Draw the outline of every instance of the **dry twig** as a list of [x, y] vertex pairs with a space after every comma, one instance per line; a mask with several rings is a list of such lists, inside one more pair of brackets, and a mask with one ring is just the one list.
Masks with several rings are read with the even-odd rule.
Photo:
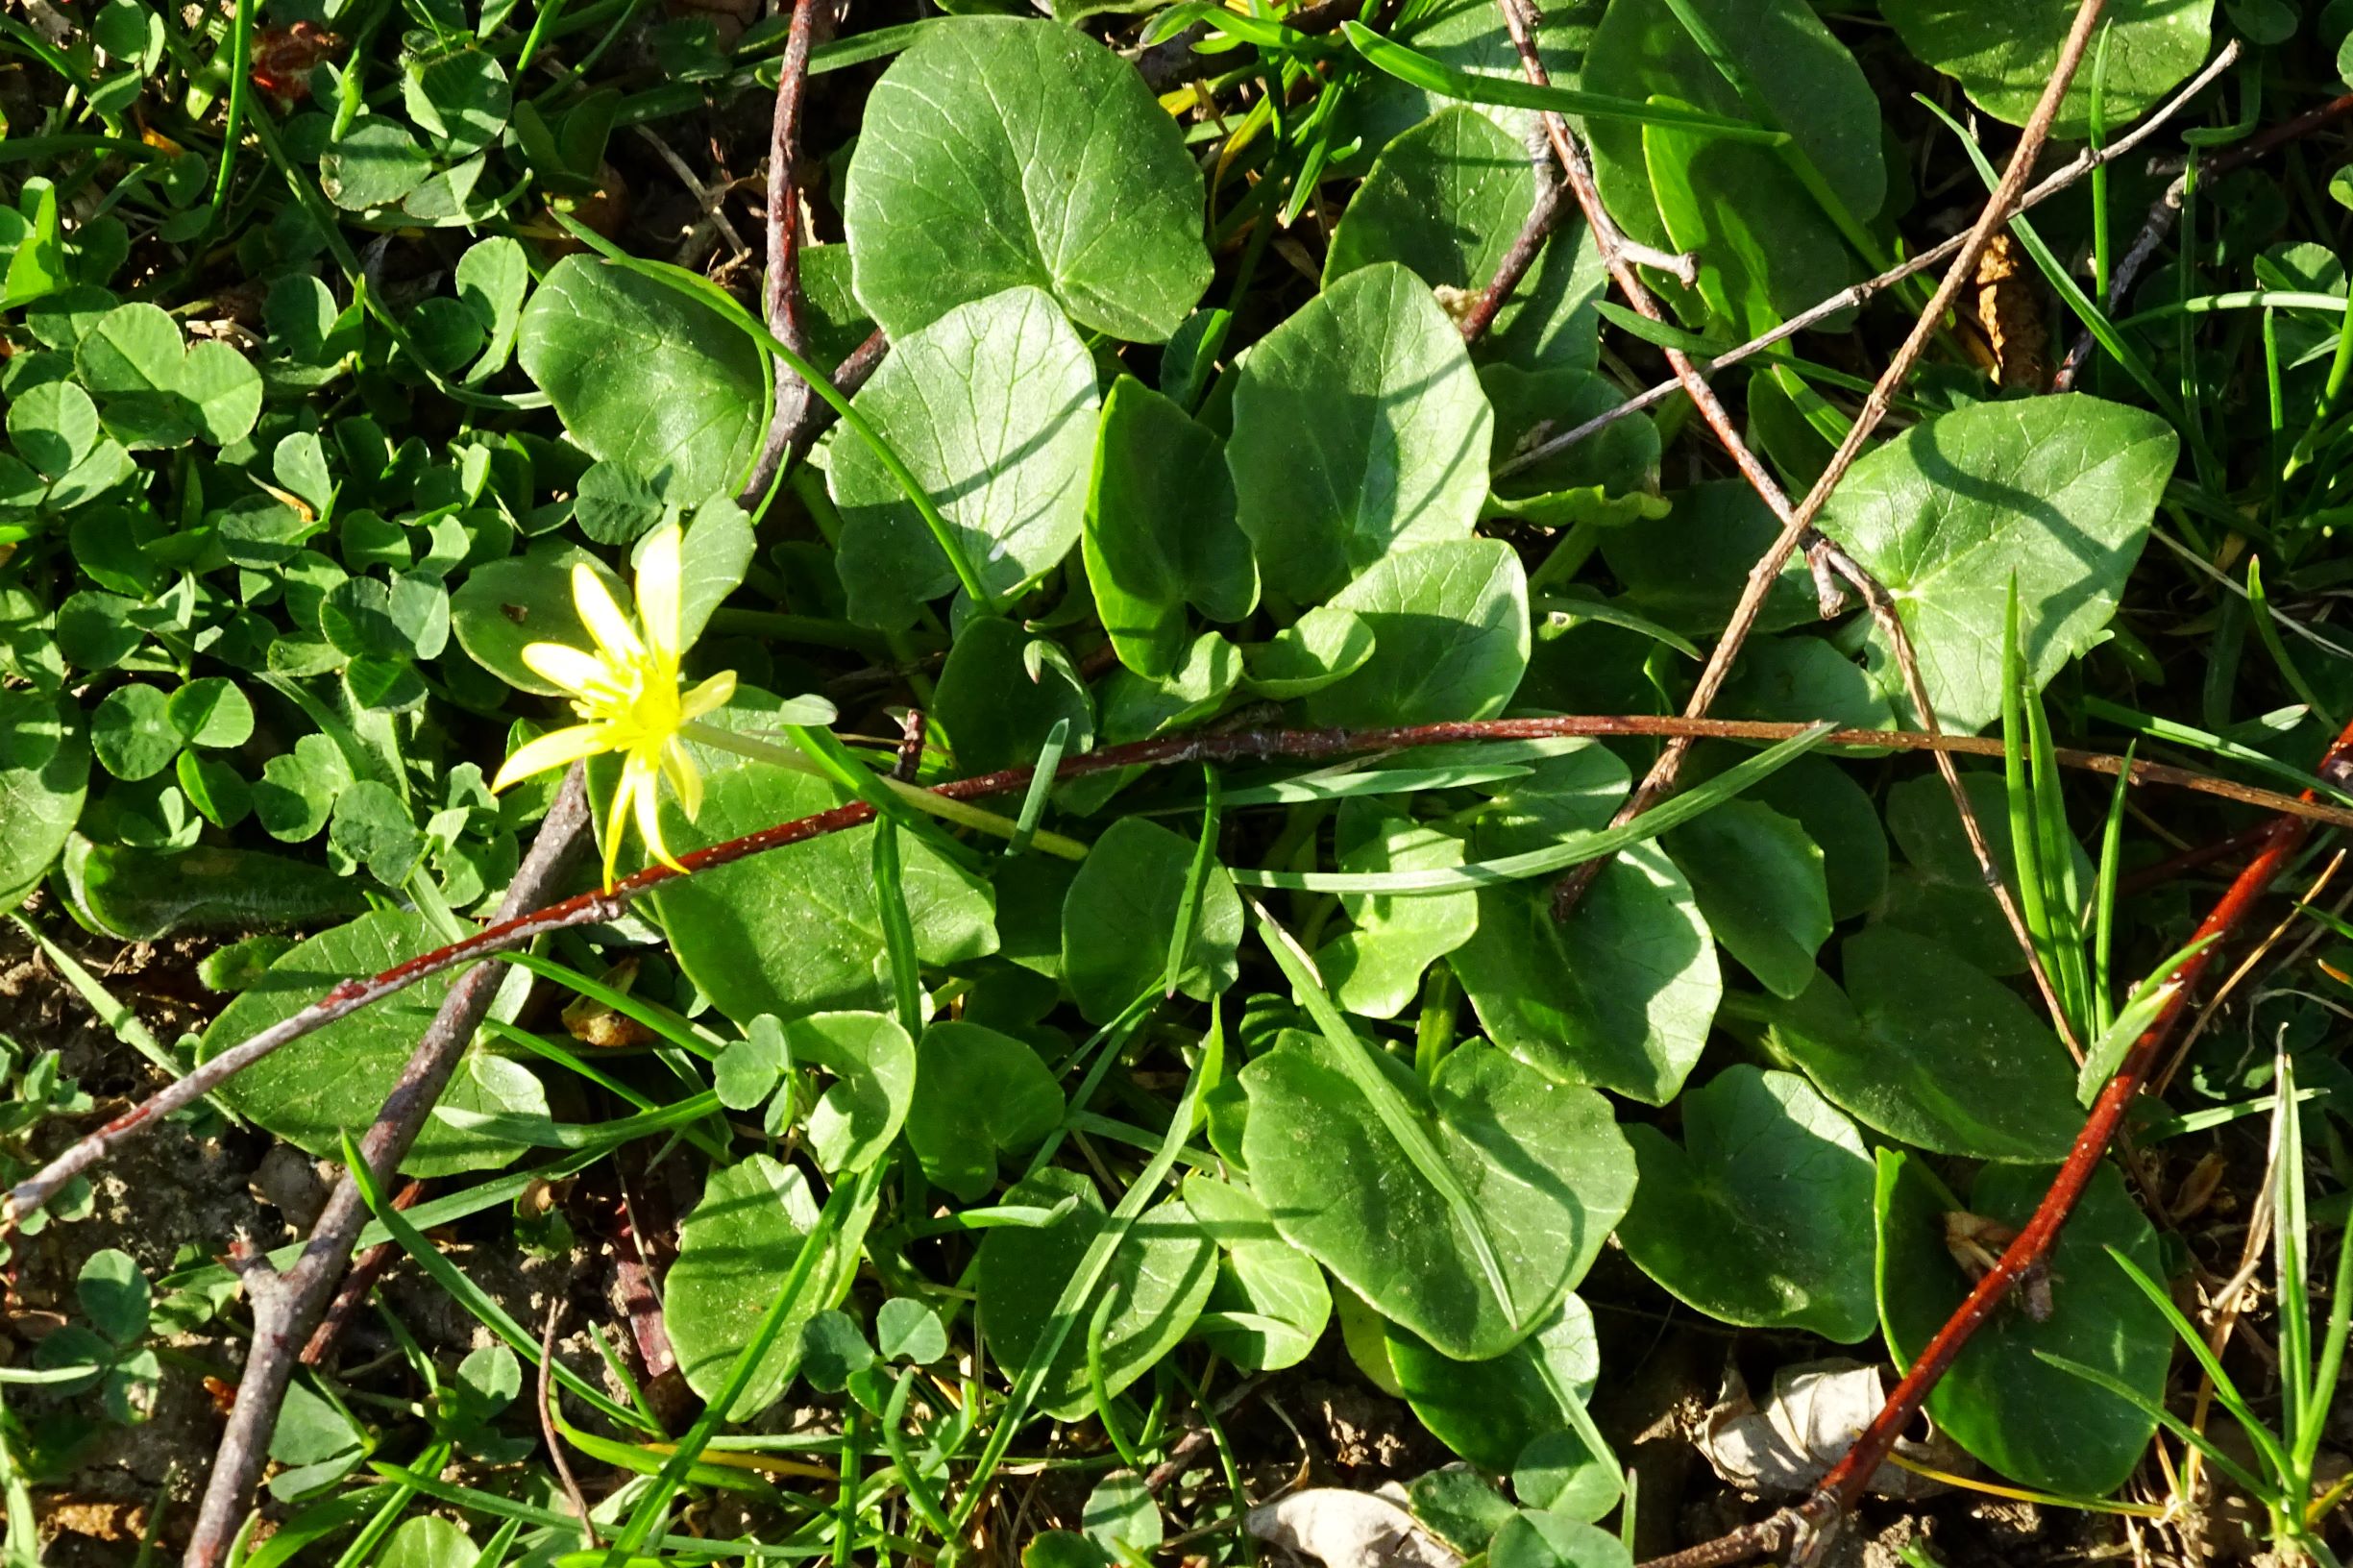
[[[2120, 311], [2145, 267], [2180, 218], [2193, 179], [2220, 179], [2317, 130], [2353, 114], [2353, 95], [2345, 95], [2258, 134], [2218, 155], [2202, 167], [2186, 165], [2151, 208], [2138, 235], [2118, 262], [2109, 281], [2108, 298]], [[2051, 380], [2052, 392], [2071, 391], [2095, 345], [2088, 328], [2075, 338]], [[2217, 61], [2235, 56], [2236, 42]]]
[[542, 1335], [535, 1402], [541, 1432], [563, 1490], [580, 1523], [588, 1547], [595, 1548], [601, 1545], [588, 1504], [576, 1479], [556, 1428], [552, 1373], [556, 1333], [563, 1316], [567, 1299], [559, 1288], [551, 1301]]
[[[399, 1250], [388, 1240], [373, 1247], [354, 1261], [328, 1310], [301, 1352], [301, 1362], [315, 1369], [329, 1363], [335, 1346]], [[407, 1211], [424, 1196], [427, 1185], [421, 1178], [409, 1181], [391, 1200], [395, 1211]]]
[[696, 201], [702, 216], [682, 244], [675, 264], [686, 265], [699, 242], [697, 236], [707, 233], [704, 224], [723, 234], [732, 248], [731, 254], [740, 257], [749, 249], [724, 211], [724, 187], [709, 187], [671, 146], [648, 125], [640, 124], [633, 128], [653, 149]]
[[[267, 1462], [270, 1438], [305, 1341], [334, 1290], [369, 1213], [356, 1181], [348, 1171], [329, 1200], [300, 1259], [282, 1276], [260, 1255], [239, 1260], [256, 1324], [245, 1366], [184, 1560], [186, 1568], [216, 1568], [224, 1561], [254, 1485]], [[490, 963], [474, 969], [454, 984], [358, 1147], [379, 1184], [386, 1184], [404, 1158], [489, 1007], [506, 968]], [[574, 764], [502, 903], [502, 914], [521, 914], [550, 894], [583, 839], [589, 817], [583, 772]]]
[[[1700, 370], [1705, 376], [1748, 359], [1837, 314], [1857, 307], [1890, 288], [1957, 255], [1970, 236], [1965, 231], [1874, 277], [1829, 297], [1761, 334], [1706, 360]], [[2128, 133], [2099, 150], [2087, 149], [2020, 196], [2007, 215], [2024, 212], [2075, 184], [2090, 172], [2125, 157], [2154, 135], [2239, 58], [2242, 43], [2232, 38], [2206, 66]], [[1623, 419], [1651, 408], [1683, 390], [1682, 380], [1672, 377], [1644, 390], [1623, 404], [1567, 430], [1547, 437], [1498, 465], [1495, 476], [1500, 478], [1531, 467], [1595, 435]]]
[[1492, 277], [1458, 323], [1465, 344], [1479, 342], [1540, 256], [1545, 245], [1567, 208], [1560, 179], [1555, 174], [1552, 156], [1539, 141], [1532, 158], [1535, 175], [1535, 196], [1528, 218]]
[[[821, 8], [815, 0], [795, 0], [772, 122], [766, 220], [768, 261], [764, 310], [771, 333], [795, 354], [806, 356], [807, 345], [798, 265], [800, 238], [800, 196], [796, 178], [810, 56]], [[748, 510], [757, 509], [794, 444], [794, 432], [806, 423], [810, 407], [819, 402], [807, 384], [779, 359], [774, 368], [773, 408], [760, 455], [738, 502]]]
[[[1905, 381], [1941, 320], [1972, 278], [1984, 248], [2007, 219], [2047, 139], [2061, 100], [2083, 58], [2105, 0], [2081, 0], [2052, 78], [2022, 133], [1998, 185], [1962, 242], [1937, 290], [1859, 409], [1837, 452], [1800, 505], [1792, 511], [1784, 499], [1774, 509], [1783, 520], [1783, 531], [1752, 568], [1727, 626], [1700, 676], [1685, 709], [1687, 716], [1703, 716], [1713, 703], [1784, 564], [1801, 546], [1813, 546], [1813, 523], [1888, 411], [1894, 392]], [[1638, 815], [1673, 787], [1689, 743], [1670, 743], [1621, 812], [1621, 819]], [[1687, 356], [1670, 357], [1686, 385], [1700, 380]], [[2003, 890], [2005, 912], [2025, 947], [2022, 922]], [[1933, 716], [1923, 712], [1923, 723], [1933, 731]], [[1759, 488], [1770, 503], [1779, 494]], [[1741, 464], [1745, 475], [1754, 458]]]
[[[1751, 486], [1783, 526], [1782, 535], [1751, 572], [1742, 596], [1685, 705], [1686, 718], [1706, 716], [1786, 559], [1802, 544], [1807, 551], [1826, 617], [1839, 602], [1824, 538], [1811, 527], [1826, 499], [1856, 456], [1965, 280], [2010, 203], [2015, 201], [2047, 133], [2059, 93], [2050, 93], [2024, 133], [2000, 186], [1963, 244], [1931, 304], [1867, 401], [1838, 453], [1802, 506], [1793, 509], [1785, 493], [1747, 445], [1695, 362], [1679, 349], [1664, 350], [1677, 380]], [[1606, 269], [1634, 309], [1650, 321], [1663, 321], [1663, 313], [1635, 269], [1637, 264], [1667, 265], [1688, 286], [1697, 276], [1691, 257], [1663, 257], [1629, 240], [1605, 209], [1582, 145], [1558, 115], [1545, 113], [1540, 121], [1597, 242]], [[2062, 1032], [2067, 1027], [2017, 902], [2002, 880], [1956, 772], [1940, 767], [1983, 876]], [[1620, 825], [1634, 819], [1671, 790], [1692, 742], [1682, 737], [1670, 742], [1615, 817]], [[1528, 80], [1540, 86], [1550, 83], [1533, 39], [1524, 0], [1498, 0]], [[1564, 919], [1607, 861], [1605, 857], [1575, 868], [1553, 886], [1553, 916]], [[1937, 731], [1906, 638], [1897, 636], [1893, 647], [1925, 728]], [[2082, 41], [2105, 0], [2084, 0], [2062, 66], [2060, 93], [2082, 55]], [[1843, 573], [1860, 584], [1869, 575], [1849, 559]]]
[[[2205, 943], [2172, 970], [2164, 1006], [2108, 1081], [2034, 1214], [1916, 1359], [1881, 1409], [1804, 1503], [1710, 1542], [1651, 1561], [1643, 1568], [1715, 1568], [1814, 1538], [1845, 1514], [1963, 1348], [2021, 1282], [2045, 1266], [2063, 1226], [2117, 1135], [2183, 1013], [2191, 992], [2218, 950], [2293, 857], [2311, 831], [2308, 820], [2285, 814], [2272, 821], [2264, 849], [2238, 876], [2199, 925], [2193, 940]], [[2316, 775], [2335, 783], [2353, 773], [2353, 726], [2348, 726], [2318, 764]]]
[[[347, 980], [294, 1017], [221, 1054], [65, 1150], [5, 1195], [6, 1227], [47, 1205], [69, 1180], [266, 1054], [429, 976], [524, 946], [551, 932], [614, 919], [637, 896], [682, 873], [657, 864], [598, 890], [516, 916], [369, 978]], [[1458, 722], [1371, 729], [1240, 729], [1166, 737], [1103, 748], [1062, 761], [1055, 777], [1066, 780], [1115, 769], [1255, 761], [1319, 761], [1442, 745], [1578, 737], [1709, 739], [1770, 744], [1794, 738], [1813, 727], [1802, 723], [1642, 715], [1605, 715]], [[2289, 815], [2307, 822], [2353, 827], [2353, 810], [2306, 797], [2299, 799], [2186, 770], [2135, 759], [2129, 769], [2135, 784], [2165, 784]], [[870, 822], [872, 807], [854, 801], [680, 856], [687, 872], [706, 870]], [[1999, 756], [1998, 738], [1898, 730], [1846, 729], [1824, 735], [1824, 746]], [[1025, 767], [938, 784], [933, 793], [966, 801], [1025, 791], [1036, 770]], [[2125, 758], [2062, 747], [2055, 754], [2061, 765], [2111, 776], [2125, 771]]]

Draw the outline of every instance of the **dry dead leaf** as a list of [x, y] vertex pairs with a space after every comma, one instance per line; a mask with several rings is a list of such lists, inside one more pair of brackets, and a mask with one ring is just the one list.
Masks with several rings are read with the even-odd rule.
[[[1887, 1395], [1879, 1368], [1842, 1358], [1786, 1366], [1776, 1375], [1772, 1394], [1760, 1410], [1736, 1370], [1728, 1369], [1722, 1391], [1704, 1420], [1696, 1443], [1721, 1479], [1741, 1489], [1764, 1495], [1792, 1495], [1810, 1491], [1880, 1409]], [[1881, 1463], [1867, 1487], [1875, 1495], [1900, 1500], [1919, 1499], [1945, 1490], [1943, 1484], [1890, 1463]], [[1962, 1472], [1972, 1461], [1939, 1433], [1924, 1443], [1900, 1439], [1896, 1448], [1905, 1458], [1948, 1472]]]
[[1244, 1525], [1252, 1535], [1297, 1555], [1321, 1560], [1329, 1568], [1458, 1568], [1464, 1558], [1422, 1528], [1405, 1508], [1382, 1497], [1341, 1488], [1314, 1488], [1294, 1492], [1250, 1511]]

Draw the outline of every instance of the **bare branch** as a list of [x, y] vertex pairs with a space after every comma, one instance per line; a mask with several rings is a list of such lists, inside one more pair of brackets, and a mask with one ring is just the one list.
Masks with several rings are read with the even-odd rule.
[[537, 1376], [535, 1406], [543, 1437], [564, 1491], [579, 1522], [591, 1549], [601, 1545], [587, 1501], [575, 1475], [555, 1424], [553, 1379], [555, 1336], [567, 1304], [564, 1293], [560, 1289], [552, 1295], [542, 1335], [540, 1363]]
[[[1784, 564], [1799, 548], [1812, 549], [1818, 537], [1813, 523], [1888, 411], [1895, 392], [1901, 386], [2022, 192], [2046, 141], [2068, 86], [2082, 61], [2105, 0], [2081, 0], [2053, 74], [2021, 135], [2000, 182], [1961, 244], [1938, 288], [1863, 404], [1835, 454], [1794, 512], [1777, 488], [1769, 491], [1752, 475], [1752, 482], [1784, 523], [1781, 533], [1750, 572], [1741, 595], [1686, 703], [1686, 716], [1703, 716], [1719, 694]], [[1631, 821], [1672, 789], [1692, 743], [1681, 738], [1667, 745], [1618, 814], [1617, 821]], [[1602, 862], [1589, 862], [1555, 885], [1556, 914], [1563, 913], [1600, 870]], [[1688, 357], [1671, 354], [1670, 358], [1685, 387], [1705, 385]], [[1955, 807], [1966, 821], [1974, 817], [1965, 793], [1955, 792]], [[2034, 963], [2022, 922], [2011, 929]], [[1982, 827], [1968, 821], [1973, 843], [1983, 839]], [[1934, 731], [1935, 718], [1924, 709], [1921, 721]], [[1741, 463], [1746, 475], [1754, 459]], [[1520, 0], [1501, 0], [1509, 9]]]
[[[217, 1568], [224, 1560], [268, 1457], [269, 1442], [305, 1342], [333, 1294], [369, 1213], [356, 1181], [348, 1171], [327, 1203], [299, 1260], [282, 1277], [257, 1256], [243, 1270], [256, 1328], [235, 1397], [184, 1559], [186, 1568]], [[505, 970], [502, 965], [485, 964], [460, 978], [448, 994], [359, 1146], [379, 1186], [389, 1184], [486, 1014]], [[502, 903], [502, 915], [527, 912], [554, 889], [584, 838], [589, 813], [582, 769], [573, 765]]]
[[1567, 208], [1560, 180], [1555, 173], [1550, 153], [1540, 143], [1534, 151], [1535, 197], [1527, 220], [1492, 277], [1458, 324], [1465, 344], [1480, 341], [1540, 256], [1545, 245]]
[[[2121, 159], [2154, 135], [2239, 58], [2242, 43], [2232, 38], [2201, 71], [2129, 132], [2099, 150], [2087, 149], [2018, 198], [2008, 216], [2026, 211], [2074, 184], [2093, 170]], [[1831, 316], [1861, 306], [1892, 286], [1920, 274], [1957, 254], [1970, 237], [1965, 232], [1908, 258], [1874, 278], [1834, 294], [1769, 331], [1703, 362], [1703, 376], [1742, 362]], [[1567, 430], [1549, 436], [1496, 467], [1501, 478], [1538, 463], [1587, 439], [1619, 421], [1658, 404], [1684, 388], [1679, 378], [1654, 384], [1618, 406]]]
[[[1647, 715], [1574, 715], [1364, 729], [1244, 729], [1168, 737], [1108, 747], [1062, 761], [1055, 777], [1066, 780], [1115, 769], [1256, 761], [1318, 761], [1438, 745], [1575, 737], [1704, 739], [1769, 744], [1795, 738], [1812, 726], [1803, 723]], [[871, 821], [872, 807], [854, 801], [683, 855], [684, 873], [658, 864], [595, 891], [491, 925], [465, 940], [419, 956], [373, 977], [345, 981], [292, 1019], [222, 1054], [246, 1063], [434, 974], [510, 951], [554, 931], [615, 919], [632, 899], [679, 875], [711, 869]], [[184, 1105], [226, 1079], [208, 1064], [68, 1149], [6, 1194], [10, 1223], [45, 1206], [72, 1176], [107, 1158], [120, 1141], [160, 1122], [165, 1105]], [[2353, 809], [2285, 796], [2189, 770], [2135, 759], [2129, 768], [2136, 785], [2162, 784], [2336, 826], [2353, 827]], [[2000, 756], [1998, 738], [1902, 730], [1843, 729], [1824, 737], [1825, 746]], [[936, 785], [934, 794], [965, 801], [1026, 790], [1035, 769], [1024, 767]], [[2055, 752], [2060, 765], [2113, 777], [2125, 770], [2125, 758], [2072, 748]]]
[[[2118, 263], [2109, 281], [2108, 298], [2119, 306], [2126, 301], [2144, 270], [2171, 231], [2183, 210], [2192, 175], [2187, 167], [2171, 183], [2150, 209], [2140, 232]], [[2219, 179], [2268, 155], [2277, 148], [2353, 114], [2353, 95], [2345, 95], [2267, 130], [2217, 155], [2197, 171], [2198, 179]], [[2078, 334], [2052, 379], [2053, 392], [2071, 391], [2093, 349], [2095, 340], [2088, 329]], [[2216, 62], [2236, 56], [2236, 40]], [[2211, 65], [2204, 77], [2215, 73]]]
[[[765, 292], [765, 313], [772, 334], [797, 355], [806, 356], [807, 345], [799, 274], [800, 201], [796, 176], [810, 54], [821, 9], [815, 0], [795, 0], [772, 122], [766, 222], [769, 265]], [[792, 432], [804, 422], [809, 406], [819, 401], [802, 380], [779, 360], [774, 367], [773, 407], [761, 453], [738, 502], [747, 511], [755, 509], [766, 496], [792, 445]]]

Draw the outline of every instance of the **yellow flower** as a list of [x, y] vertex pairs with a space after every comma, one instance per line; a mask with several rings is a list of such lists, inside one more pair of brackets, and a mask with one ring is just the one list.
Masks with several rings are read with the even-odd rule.
[[658, 813], [659, 781], [667, 776], [689, 819], [698, 814], [702, 795], [701, 774], [679, 736], [684, 726], [728, 702], [737, 683], [732, 672], [714, 675], [687, 693], [680, 690], [680, 529], [671, 524], [650, 538], [640, 553], [636, 584], [637, 624], [633, 626], [593, 569], [575, 564], [572, 584], [577, 612], [595, 643], [593, 652], [557, 643], [530, 643], [521, 656], [533, 673], [564, 691], [584, 722], [530, 740], [507, 758], [492, 784], [493, 791], [595, 754], [612, 752], [624, 758], [605, 830], [604, 885], [612, 886], [620, 843], [632, 814], [650, 856], [674, 870], [684, 870], [663, 843]]

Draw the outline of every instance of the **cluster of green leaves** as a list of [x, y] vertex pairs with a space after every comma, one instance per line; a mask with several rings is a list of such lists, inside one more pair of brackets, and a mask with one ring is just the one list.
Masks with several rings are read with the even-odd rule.
[[[98, 86], [48, 110], [54, 169], [1, 210], [9, 454], [0, 457], [0, 906], [36, 892], [108, 936], [215, 932], [207, 981], [233, 994], [195, 1047], [222, 1050], [496, 905], [550, 796], [547, 780], [494, 797], [484, 785], [515, 745], [566, 721], [521, 650], [588, 641], [571, 591], [581, 565], [619, 589], [656, 528], [684, 528], [688, 674], [740, 678], [713, 725], [748, 741], [801, 723], [784, 696], [829, 689], [870, 734], [890, 709], [929, 720], [918, 778], [933, 782], [1218, 723], [1412, 725], [1548, 713], [1672, 712], [1777, 530], [1765, 503], [1706, 463], [1675, 405], [1526, 462], [1543, 434], [1618, 409], [1632, 388], [1605, 326], [1720, 348], [1876, 271], [1922, 215], [1875, 72], [1805, 0], [1612, 0], [1555, 9], [1539, 37], [1559, 98], [1511, 87], [1520, 70], [1485, 0], [1409, 0], [1380, 34], [1180, 4], [1141, 24], [1150, 45], [1183, 35], [1198, 71], [1159, 100], [1131, 62], [1058, 8], [1057, 20], [990, 8], [852, 36], [818, 53], [821, 92], [836, 69], [887, 57], [830, 168], [843, 238], [801, 255], [810, 358], [830, 365], [878, 329], [890, 350], [850, 412], [772, 494], [741, 497], [778, 402], [769, 340], [710, 281], [594, 233], [623, 177], [616, 130], [774, 81], [776, 23], [724, 44], [703, 20], [639, 25], [624, 0], [566, 11], [450, 0], [331, 5], [317, 19], [350, 33], [305, 104], [248, 83], [252, 10], [190, 32], [135, 0], [111, 0], [59, 73]], [[1810, 752], [1816, 735], [1759, 755], [1703, 747], [1689, 789], [1642, 826], [1611, 833], [1642, 749], [1583, 740], [1432, 745], [1314, 771], [1108, 772], [1038, 793], [1009, 845], [895, 811], [870, 824], [669, 883], [625, 919], [560, 936], [524, 960], [404, 1169], [487, 1174], [370, 1237], [405, 1245], [507, 1348], [458, 1368], [406, 1354], [427, 1427], [395, 1438], [306, 1381], [278, 1432], [288, 1524], [250, 1561], [358, 1532], [347, 1561], [474, 1561], [429, 1499], [500, 1519], [515, 1542], [575, 1542], [544, 1477], [455, 1489], [444, 1464], [521, 1457], [495, 1423], [539, 1343], [424, 1237], [527, 1200], [620, 1150], [691, 1151], [701, 1173], [663, 1287], [666, 1336], [705, 1414], [682, 1438], [611, 1355], [623, 1398], [559, 1370], [566, 1442], [639, 1477], [599, 1505], [632, 1550], [688, 1485], [740, 1493], [784, 1514], [795, 1548], [902, 1545], [875, 1500], [902, 1497], [928, 1536], [956, 1542], [1029, 1416], [1094, 1421], [1132, 1464], [1218, 1369], [1298, 1364], [1336, 1322], [1347, 1355], [1455, 1452], [1507, 1486], [1420, 1499], [1496, 1560], [1605, 1562], [1619, 1470], [1583, 1403], [1605, 1372], [1592, 1312], [1577, 1292], [1612, 1237], [1640, 1273], [1690, 1310], [1903, 1359], [1968, 1289], [1945, 1216], [2015, 1223], [2079, 1125], [2078, 1072], [2021, 985], [2023, 961], [1943, 787], [1918, 763]], [[2062, 292], [2100, 333], [2099, 395], [1997, 395], [1961, 331], [1822, 526], [1892, 594], [1945, 727], [2019, 742], [1965, 782], [1998, 862], [2026, 897], [2074, 1025], [2088, 1036], [2137, 1017], [2120, 935], [2114, 831], [2094, 863], [2070, 835], [2041, 701], [2243, 756], [2308, 750], [2310, 724], [2353, 700], [2343, 666], [2281, 644], [2260, 574], [2217, 610], [2232, 666], [2250, 628], [2305, 707], [2249, 729], [2209, 674], [2199, 730], [2094, 686], [2165, 679], [2164, 660], [2119, 616], [2161, 507], [2188, 543], [2260, 517], [2299, 594], [2334, 582], [2322, 527], [2351, 337], [2342, 268], [2312, 245], [2265, 249], [2285, 211], [2225, 204], [2223, 264], [2301, 303], [2263, 305], [2268, 453], [2245, 479], [2189, 401], [2218, 348], [2188, 333], [2218, 304], [2188, 258], [2178, 309], [2107, 315], [2104, 195], [2068, 219], [2096, 258], [2096, 289]], [[2169, 1363], [2169, 1328], [2103, 1247], [2153, 1271], [2159, 1239], [2104, 1171], [2054, 1259], [2048, 1317], [2006, 1313], [1962, 1358], [1931, 1408], [1962, 1445], [2034, 1487], [2096, 1494], [2138, 1462]], [[1802, 569], [1775, 586], [1721, 716], [1897, 727], [1916, 713], [1871, 617], [1819, 622]], [[268, 1134], [324, 1157], [367, 1122], [448, 991], [441, 975], [250, 1068], [225, 1092]], [[1529, 153], [1536, 111], [1586, 115], [1603, 200], [1635, 238], [1699, 254], [1698, 283], [1642, 324], [1605, 300], [1593, 235], [1572, 216], [1475, 342], [1459, 323], [1548, 194]], [[2051, 69], [2068, 8], [1886, 0], [1875, 43], [2021, 119]], [[2097, 135], [2153, 104], [2205, 58], [2204, 1], [2120, 8], [2060, 134]], [[685, 742], [705, 781], [659, 806], [682, 852], [841, 803], [846, 786], [725, 747]], [[1744, 383], [1751, 438], [1793, 485], [1817, 474], [1848, 418], [1850, 376], [1785, 348]], [[1163, 1539], [1134, 1477], [1105, 1479], [1046, 1564], [1132, 1561]], [[797, 1386], [837, 1402], [822, 1441], [733, 1436]], [[73, 1363], [114, 1392], [147, 1375], [126, 1308]], [[564, 987], [643, 1044], [542, 1021], [534, 984]], [[589, 69], [628, 37], [671, 82], [625, 91]], [[1550, 882], [1606, 858], [1573, 919], [1555, 919]], [[816, 1449], [840, 1496], [777, 1487]], [[226, 95], [253, 138], [224, 145], [203, 117]], [[2307, 387], [2320, 410], [2299, 440], [2283, 410]]]

